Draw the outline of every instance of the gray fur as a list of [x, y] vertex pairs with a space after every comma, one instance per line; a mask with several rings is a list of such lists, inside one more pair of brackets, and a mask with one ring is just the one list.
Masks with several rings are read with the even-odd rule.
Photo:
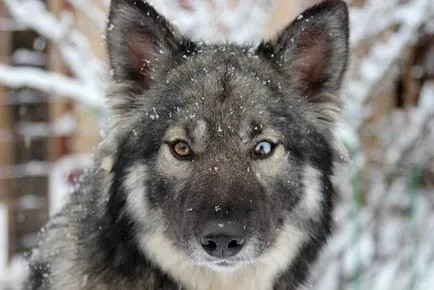
[[[43, 240], [30, 259], [31, 273], [25, 287], [29, 289], [173, 289], [195, 290], [228, 289], [288, 290], [297, 289], [306, 279], [311, 265], [331, 232], [332, 189], [331, 180], [336, 152], [333, 129], [341, 103], [339, 92], [348, 54], [348, 18], [346, 5], [340, 0], [325, 1], [302, 14], [307, 21], [297, 20], [282, 31], [276, 40], [254, 48], [231, 45], [208, 45], [195, 43], [181, 37], [151, 6], [142, 1], [112, 0], [110, 17], [113, 28], [108, 31], [108, 48], [116, 84], [108, 95], [113, 111], [113, 123], [106, 138], [99, 147], [94, 168], [85, 178], [64, 209], [52, 219], [43, 231]], [[205, 252], [199, 238], [205, 222], [220, 221], [222, 226], [234, 223], [243, 224], [246, 241], [239, 253], [227, 258], [217, 258]], [[178, 139], [187, 142], [193, 152], [187, 159], [175, 155], [172, 146]], [[270, 155], [258, 157], [253, 150], [263, 139], [273, 145]]]

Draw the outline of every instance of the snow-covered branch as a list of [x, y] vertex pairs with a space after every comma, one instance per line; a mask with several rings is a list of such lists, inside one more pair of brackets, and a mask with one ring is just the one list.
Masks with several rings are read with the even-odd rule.
[[102, 31], [105, 27], [107, 20], [106, 12], [100, 10], [93, 2], [95, 1], [83, 0], [68, 0], [73, 6], [83, 12], [89, 20], [91, 20], [96, 26], [98, 28]]
[[101, 111], [104, 106], [102, 91], [97, 91], [92, 87], [88, 87], [76, 79], [67, 77], [64, 75], [58, 73], [48, 72], [39, 68], [29, 67], [14, 67], [0, 64], [0, 82], [11, 88], [30, 87], [51, 94], [61, 97], [65, 97], [73, 99], [80, 103], [87, 105], [96, 110]]
[[[401, 25], [399, 29], [384, 41], [377, 42], [371, 49], [370, 53], [360, 61], [354, 60], [357, 64], [350, 73], [349, 80], [346, 86], [348, 91], [348, 95], [346, 99], [344, 116], [346, 120], [353, 128], [357, 129], [363, 121], [369, 115], [365, 108], [361, 113], [360, 111], [368, 98], [379, 83], [389, 72], [394, 63], [403, 56], [406, 47], [417, 40], [418, 31], [423, 23], [434, 17], [434, 5], [432, 5], [432, 0], [413, 0], [393, 11], [391, 19], [398, 20]], [[364, 25], [356, 24], [360, 20], [353, 18], [353, 27], [357, 28]], [[376, 27], [377, 21], [371, 21], [371, 25], [365, 24], [369, 26]], [[366, 35], [371, 35], [372, 30], [365, 28]], [[381, 10], [384, 5], [377, 5]], [[365, 36], [357, 36], [361, 39]], [[372, 3], [376, 0], [371, 0]]]
[[41, 35], [51, 40], [56, 40], [60, 39], [65, 35], [66, 27], [70, 26], [72, 21], [71, 15], [66, 16], [66, 13], [62, 19], [63, 20], [57, 20], [55, 16], [50, 13], [48, 13], [46, 7], [42, 1], [26, 0], [22, 1], [10, 0], [2, 0], [12, 18], [24, 25], [36, 31]]
[[[351, 47], [357, 47], [362, 41], [376, 36], [399, 21], [397, 7], [399, 4], [399, 0], [377, 1], [373, 0], [369, 0], [365, 5], [359, 8], [352, 8], [350, 12], [350, 20], [352, 24], [351, 37]], [[387, 13], [388, 17], [382, 17]]]
[[[73, 74], [74, 78], [64, 76], [59, 73], [48, 73], [37, 69], [25, 68], [1, 67], [3, 78], [8, 81], [7, 85], [13, 85], [16, 87], [20, 85], [25, 85], [45, 91], [49, 93], [65, 93], [83, 103], [102, 110], [103, 96], [105, 85], [102, 79], [104, 66], [91, 50], [89, 42], [84, 34], [74, 27], [74, 19], [70, 12], [63, 11], [58, 19], [48, 11], [45, 5], [41, 1], [33, 0], [13, 1], [15, 0], [3, 0], [13, 18], [27, 27], [34, 30], [55, 44], [64, 62]], [[72, 0], [77, 5], [84, 5], [84, 1]]]
[[237, 43], [257, 43], [262, 39], [264, 26], [272, 16], [273, 5], [275, 1], [271, 0], [238, 0], [234, 1], [222, 0], [196, 0], [182, 1], [187, 3], [187, 7], [183, 6], [179, 0], [149, 0], [153, 5], [179, 28], [184, 34], [188, 35], [197, 40], [206, 41], [231, 41]]
[[[408, 174], [412, 167], [423, 164], [427, 161], [427, 156], [434, 153], [434, 107], [426, 106], [421, 106], [402, 112], [396, 112], [392, 122], [400, 117], [401, 122], [395, 121], [396, 124], [387, 126], [389, 130], [396, 134], [389, 133], [388, 143], [384, 144], [387, 150], [385, 149], [387, 170], [389, 173], [389, 180], [400, 175]], [[434, 90], [421, 90], [421, 99], [425, 99], [434, 100]], [[431, 87], [430, 82], [425, 87]], [[395, 128], [395, 130], [390, 129]]]

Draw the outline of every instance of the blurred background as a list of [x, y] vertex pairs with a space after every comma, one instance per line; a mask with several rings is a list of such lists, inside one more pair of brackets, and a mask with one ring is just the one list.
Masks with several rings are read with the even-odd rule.
[[[314, 270], [306, 289], [434, 289], [434, 0], [348, 0], [351, 16], [351, 63], [343, 93], [345, 107], [343, 111], [344, 120], [338, 127], [338, 134], [351, 153], [351, 161], [339, 167], [335, 180], [336, 190], [335, 231]], [[11, 288], [25, 272], [23, 266], [23, 254], [38, 243], [38, 230], [66, 200], [76, 181], [92, 163], [91, 151], [103, 135], [109, 118], [104, 100], [105, 88], [110, 81], [110, 72], [106, 63], [104, 31], [109, 0], [0, 0], [0, 289]], [[238, 43], [258, 43], [260, 39], [272, 37], [299, 13], [317, 1], [307, 0], [152, 0], [153, 5], [185, 33], [196, 39], [208, 41], [234, 41]]]

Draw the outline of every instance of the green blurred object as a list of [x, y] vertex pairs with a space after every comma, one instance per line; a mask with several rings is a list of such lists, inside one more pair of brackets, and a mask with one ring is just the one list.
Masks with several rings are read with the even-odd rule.
[[353, 194], [354, 200], [355, 209], [353, 220], [354, 227], [353, 240], [352, 242], [353, 246], [352, 248], [357, 252], [355, 254], [356, 258], [354, 272], [352, 276], [352, 283], [355, 290], [361, 290], [361, 249], [360, 242], [362, 234], [362, 230], [361, 209], [362, 203], [361, 180], [361, 171], [357, 170], [354, 175], [352, 179]]
[[413, 240], [411, 261], [412, 267], [412, 273], [409, 288], [410, 290], [414, 290], [418, 289], [419, 271], [417, 263], [418, 263], [419, 248], [420, 240], [419, 242], [418, 223], [417, 211], [418, 209], [418, 194], [421, 187], [421, 178], [422, 166], [415, 166], [412, 171], [409, 182], [410, 184], [410, 212], [411, 224], [412, 242]]

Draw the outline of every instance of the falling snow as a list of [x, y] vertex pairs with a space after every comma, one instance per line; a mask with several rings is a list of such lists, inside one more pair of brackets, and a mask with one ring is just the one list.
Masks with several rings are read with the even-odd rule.
[[[421, 25], [431, 19], [427, 26], [433, 29], [434, 7], [432, 0], [386, 1], [371, 0], [361, 7], [351, 9], [351, 48], [356, 49], [365, 41], [371, 39], [389, 27], [396, 27], [395, 31], [375, 44], [365, 57], [353, 57], [345, 91], [344, 122], [337, 127], [337, 134], [354, 154], [350, 163], [339, 168], [335, 182], [339, 200], [334, 215], [336, 225], [334, 233], [314, 270], [308, 289], [326, 290], [367, 289], [377, 290], [384, 289], [430, 289], [434, 283], [434, 203], [432, 191], [412, 187], [412, 167], [423, 163], [427, 156], [434, 156], [434, 82], [426, 82], [420, 97], [420, 106], [407, 111], [394, 114], [382, 125], [379, 154], [387, 160], [386, 172], [374, 171], [370, 173], [370, 184], [364, 203], [360, 205], [354, 180], [360, 179], [359, 170], [365, 166], [366, 157], [361, 153], [358, 133], [362, 124], [370, 117], [370, 108], [365, 105], [375, 87], [392, 69], [393, 65], [420, 30]], [[3, 0], [9, 14], [21, 24], [31, 28], [55, 44], [64, 62], [71, 74], [67, 75], [24, 65], [25, 64], [43, 65], [46, 61], [42, 55], [24, 50], [18, 51], [12, 56], [12, 61], [20, 66], [0, 65], [0, 81], [12, 88], [27, 86], [61, 97], [70, 98], [101, 114], [107, 110], [103, 97], [114, 70], [108, 70], [92, 51], [91, 42], [73, 23], [72, 15], [66, 13], [59, 17], [47, 12], [43, 2], [32, 0], [19, 1]], [[272, 6], [268, 0], [239, 1], [239, 5], [231, 10], [225, 0], [215, 1], [217, 9], [213, 10], [201, 0], [191, 0], [194, 10], [184, 9], [176, 0], [155, 0], [155, 5], [185, 33], [208, 42], [210, 36], [220, 41], [229, 40], [239, 43], [249, 42], [257, 43], [262, 34], [261, 28], [271, 18]], [[0, 178], [17, 178], [23, 175], [35, 176], [50, 173], [50, 213], [55, 212], [64, 203], [72, 189], [63, 182], [65, 172], [76, 166], [91, 166], [90, 156], [69, 156], [52, 164], [33, 162], [0, 168]], [[24, 274], [23, 257], [14, 257], [7, 268], [5, 253], [7, 241], [7, 207], [0, 203], [0, 289], [2, 283], [9, 285], [16, 284]], [[31, 146], [32, 138], [44, 135], [59, 135], [74, 131], [76, 120], [70, 115], [51, 125], [21, 123], [16, 129], [25, 136], [27, 147]], [[102, 31], [106, 23], [105, 14], [96, 8], [91, 1], [69, 1], [79, 9]], [[30, 208], [38, 203], [37, 198], [20, 199], [21, 205]], [[149, 117], [156, 122], [160, 117], [156, 108], [152, 108]], [[416, 78], [421, 75], [421, 68], [415, 67], [411, 74]], [[215, 212], [223, 211], [220, 205], [215, 205]], [[113, 31], [116, 27], [108, 25], [108, 32]], [[217, 165], [209, 171], [218, 171]], [[220, 125], [216, 131], [224, 132]], [[238, 110], [245, 111], [245, 107], [240, 106]], [[187, 208], [186, 212], [192, 212], [193, 208]], [[298, 21], [305, 18], [300, 14]], [[0, 132], [0, 138], [7, 137]]]

